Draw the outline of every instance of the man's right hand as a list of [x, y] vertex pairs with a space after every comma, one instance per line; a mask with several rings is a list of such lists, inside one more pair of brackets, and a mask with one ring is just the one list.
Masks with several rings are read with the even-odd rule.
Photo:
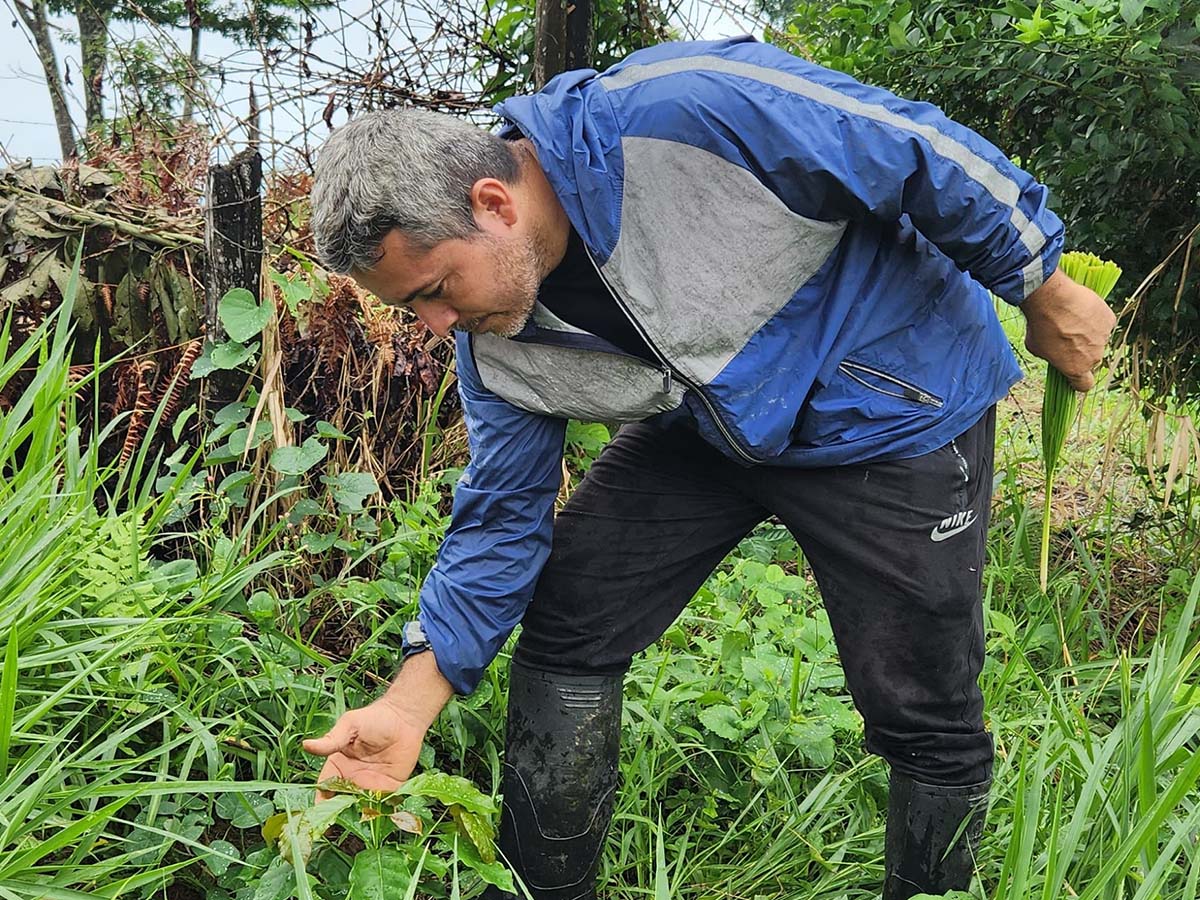
[[[326, 758], [319, 777], [319, 783], [334, 778], [344, 778], [365, 789], [389, 792], [396, 790], [411, 774], [416, 764], [426, 731], [453, 694], [453, 690], [438, 669], [432, 652], [425, 652], [413, 657], [404, 665], [386, 694], [370, 705], [345, 712], [324, 737], [303, 740], [304, 751]], [[318, 790], [318, 800], [328, 799], [332, 794]]]
[[[318, 782], [324, 782], [332, 778], [343, 778], [365, 789], [393, 792], [408, 778], [416, 764], [426, 729], [408, 719], [403, 712], [392, 705], [385, 696], [365, 707], [348, 711], [339, 718], [331, 730], [322, 737], [303, 741], [303, 750], [325, 758]], [[328, 799], [332, 794], [318, 790], [318, 800]]]
[[1060, 270], [1056, 271], [1020, 305], [1027, 321], [1026, 347], [1032, 353], [1048, 361], [1060, 371], [1077, 391], [1089, 391], [1095, 384], [1093, 370], [1101, 361], [1108, 340], [1116, 324], [1116, 317], [1105, 302], [1092, 290], [1073, 281]]

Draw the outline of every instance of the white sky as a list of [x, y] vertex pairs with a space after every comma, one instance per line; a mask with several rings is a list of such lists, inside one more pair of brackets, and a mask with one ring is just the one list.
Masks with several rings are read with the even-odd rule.
[[[0, 0], [6, 22], [0, 22], [0, 129], [0, 146], [11, 159], [31, 158], [38, 164], [57, 160], [60, 155], [49, 95], [31, 38], [18, 21], [10, 0]], [[757, 31], [751, 19], [738, 13], [745, 0], [689, 0], [685, 20], [698, 27], [703, 37], [715, 38]], [[84, 105], [74, 18], [58, 17], [51, 22], [57, 31], [55, 40], [60, 70], [68, 60], [73, 84], [68, 87], [68, 104], [77, 127], [82, 125]], [[320, 114], [323, 98], [298, 109], [277, 110], [276, 129], [297, 133]], [[226, 59], [240, 50], [235, 42], [210, 33], [203, 34], [202, 55], [207, 60]], [[225, 94], [232, 110], [244, 113], [247, 76], [237, 75], [228, 78]], [[370, 7], [371, 0], [353, 0], [335, 5], [336, 12], [323, 13], [321, 18], [350, 16]], [[187, 48], [188, 34], [185, 29], [172, 29], [159, 36], [159, 40], [174, 40], [178, 47]], [[244, 48], [239, 52], [245, 68], [252, 72], [259, 58], [257, 50]], [[125, 37], [133, 35], [132, 27], [118, 24], [119, 33]], [[111, 112], [111, 89], [107, 91]], [[364, 27], [361, 40], [368, 40]], [[265, 131], [270, 123], [263, 121]]]

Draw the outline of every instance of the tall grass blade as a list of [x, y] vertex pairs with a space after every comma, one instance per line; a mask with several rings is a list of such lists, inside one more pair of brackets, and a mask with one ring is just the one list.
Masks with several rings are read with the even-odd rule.
[[0, 783], [2, 783], [8, 772], [9, 756], [13, 725], [15, 716], [18, 655], [18, 635], [16, 629], [12, 629], [9, 633], [3, 664], [3, 670], [0, 674]]

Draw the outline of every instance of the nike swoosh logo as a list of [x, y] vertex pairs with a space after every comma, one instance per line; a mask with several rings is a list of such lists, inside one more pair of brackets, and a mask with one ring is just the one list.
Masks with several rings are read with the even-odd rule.
[[[932, 541], [937, 542], [944, 541], [970, 528], [976, 521], [976, 513], [972, 510], [964, 519], [960, 519], [960, 514], [943, 521], [931, 531], [930, 537]], [[958, 520], [958, 525], [954, 524]]]

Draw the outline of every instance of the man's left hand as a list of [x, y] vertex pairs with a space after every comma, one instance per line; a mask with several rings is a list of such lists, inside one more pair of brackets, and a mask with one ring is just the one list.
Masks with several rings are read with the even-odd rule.
[[1095, 384], [1093, 369], [1100, 363], [1108, 340], [1116, 324], [1116, 316], [1094, 291], [1075, 282], [1060, 271], [1056, 271], [1044, 284], [1024, 301], [1020, 307], [1027, 320], [1026, 348], [1033, 354], [1046, 360], [1065, 375], [1075, 390], [1089, 391]]

